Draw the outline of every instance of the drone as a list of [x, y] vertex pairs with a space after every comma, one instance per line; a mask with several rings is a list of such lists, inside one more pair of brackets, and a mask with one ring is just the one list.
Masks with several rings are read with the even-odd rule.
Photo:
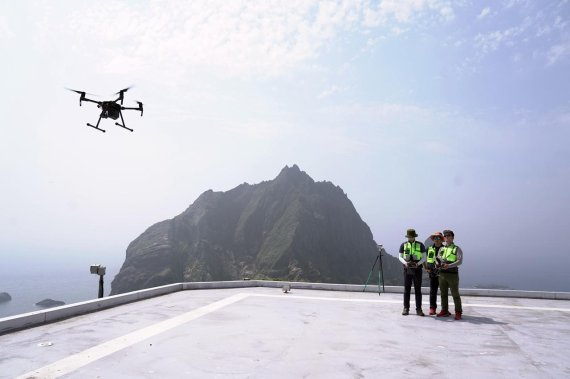
[[133, 87], [127, 87], [114, 94], [119, 96], [117, 99], [108, 101], [96, 101], [86, 97], [86, 92], [71, 89], [67, 88], [67, 89], [76, 93], [80, 94], [79, 105], [81, 106], [83, 101], [95, 103], [101, 110], [97, 124], [93, 125], [87, 122], [87, 125], [100, 131], [105, 132], [104, 129], [99, 128], [99, 124], [102, 118], [110, 118], [116, 121], [120, 116], [122, 123], [117, 122], [114, 124], [132, 132], [133, 132], [133, 129], [126, 127], [122, 113], [123, 110], [130, 110], [141, 111], [141, 118], [143, 114], [143, 103], [138, 101], [138, 107], [123, 107], [124, 93]]

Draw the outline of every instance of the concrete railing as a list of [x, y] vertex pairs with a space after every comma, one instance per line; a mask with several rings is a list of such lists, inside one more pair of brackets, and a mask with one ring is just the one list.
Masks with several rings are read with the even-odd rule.
[[[323, 290], [353, 292], [378, 292], [378, 285], [365, 285], [319, 283], [249, 280], [240, 281], [194, 282], [178, 283], [111, 296], [105, 298], [76, 303], [4, 318], [0, 318], [0, 334], [9, 333], [15, 331], [45, 324], [80, 315], [150, 298], [184, 290], [220, 289], [229, 288], [264, 287], [280, 288], [285, 284], [290, 284], [291, 289]], [[570, 300], [570, 292], [562, 292], [525, 291], [511, 290], [474, 289], [460, 289], [461, 296], [468, 296], [546, 299], [555, 300]], [[387, 293], [403, 293], [403, 286], [385, 286], [383, 290]], [[429, 288], [422, 287], [422, 294], [429, 294]]]
[[4, 318], [0, 318], [0, 334], [11, 332], [53, 322], [72, 317], [105, 309], [109, 308], [174, 292], [180, 291], [184, 288], [181, 282], [176, 284], [168, 285], [116, 295], [98, 299], [75, 303], [38, 311], [27, 313]]
[[[559, 300], [570, 300], [570, 292], [557, 292], [535, 291], [482, 289], [460, 289], [460, 295], [465, 296], [498, 297], [515, 298], [525, 298]], [[344, 284], [316, 283], [294, 282], [290, 282], [292, 288], [298, 289], [326, 290], [352, 292], [364, 292], [364, 285]], [[253, 286], [264, 287], [280, 287], [287, 282], [273, 281], [251, 281], [257, 283]], [[404, 293], [404, 286], [386, 286], [382, 289], [387, 293]], [[370, 285], [366, 287], [366, 292], [379, 292], [378, 285]], [[422, 294], [429, 294], [430, 290], [429, 287], [422, 287]], [[415, 291], [412, 287], [412, 293]]]

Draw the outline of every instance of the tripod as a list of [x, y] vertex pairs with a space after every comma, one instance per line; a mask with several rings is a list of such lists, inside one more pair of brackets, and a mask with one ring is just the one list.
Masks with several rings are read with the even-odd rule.
[[378, 284], [378, 293], [380, 297], [380, 283], [382, 283], [382, 292], [385, 292], [384, 285], [384, 279], [383, 270], [382, 259], [383, 251], [385, 254], [385, 251], [382, 245], [377, 245], [378, 249], [378, 253], [376, 257], [364, 286], [363, 292], [365, 292], [367, 286], [376, 265], [379, 261]]

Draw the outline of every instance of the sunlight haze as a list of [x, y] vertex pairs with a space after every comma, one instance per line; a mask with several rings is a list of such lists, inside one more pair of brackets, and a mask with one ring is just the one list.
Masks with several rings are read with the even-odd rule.
[[[0, 32], [2, 87], [0, 94], [0, 173], [2, 180], [0, 203], [0, 253], [3, 259], [0, 274], [13, 266], [38, 265], [48, 261], [65, 262], [122, 264], [128, 244], [154, 223], [180, 215], [204, 190], [227, 191], [244, 182], [252, 184], [275, 178], [283, 167], [296, 164], [316, 181], [330, 181], [343, 189], [377, 240], [394, 256], [408, 228], [416, 228], [422, 242], [433, 232], [451, 228], [465, 254], [463, 284], [499, 284], [519, 289], [570, 291], [570, 282], [563, 267], [569, 248], [565, 241], [570, 224], [570, 1], [368, 0], [324, 1], [28, 1], [0, 1]], [[85, 125], [97, 122], [99, 112], [94, 103], [79, 104], [79, 96], [65, 87], [97, 95], [96, 100], [112, 100], [115, 92], [132, 85], [125, 97], [125, 107], [144, 102], [144, 114], [124, 110], [124, 119], [133, 132], [114, 126], [114, 120], [100, 120], [105, 134]]]

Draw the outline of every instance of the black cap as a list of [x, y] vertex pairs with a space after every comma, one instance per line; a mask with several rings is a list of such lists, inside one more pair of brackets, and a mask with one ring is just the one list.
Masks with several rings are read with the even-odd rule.
[[444, 236], [450, 235], [454, 237], [454, 232], [451, 230], [444, 230], [443, 233]]

